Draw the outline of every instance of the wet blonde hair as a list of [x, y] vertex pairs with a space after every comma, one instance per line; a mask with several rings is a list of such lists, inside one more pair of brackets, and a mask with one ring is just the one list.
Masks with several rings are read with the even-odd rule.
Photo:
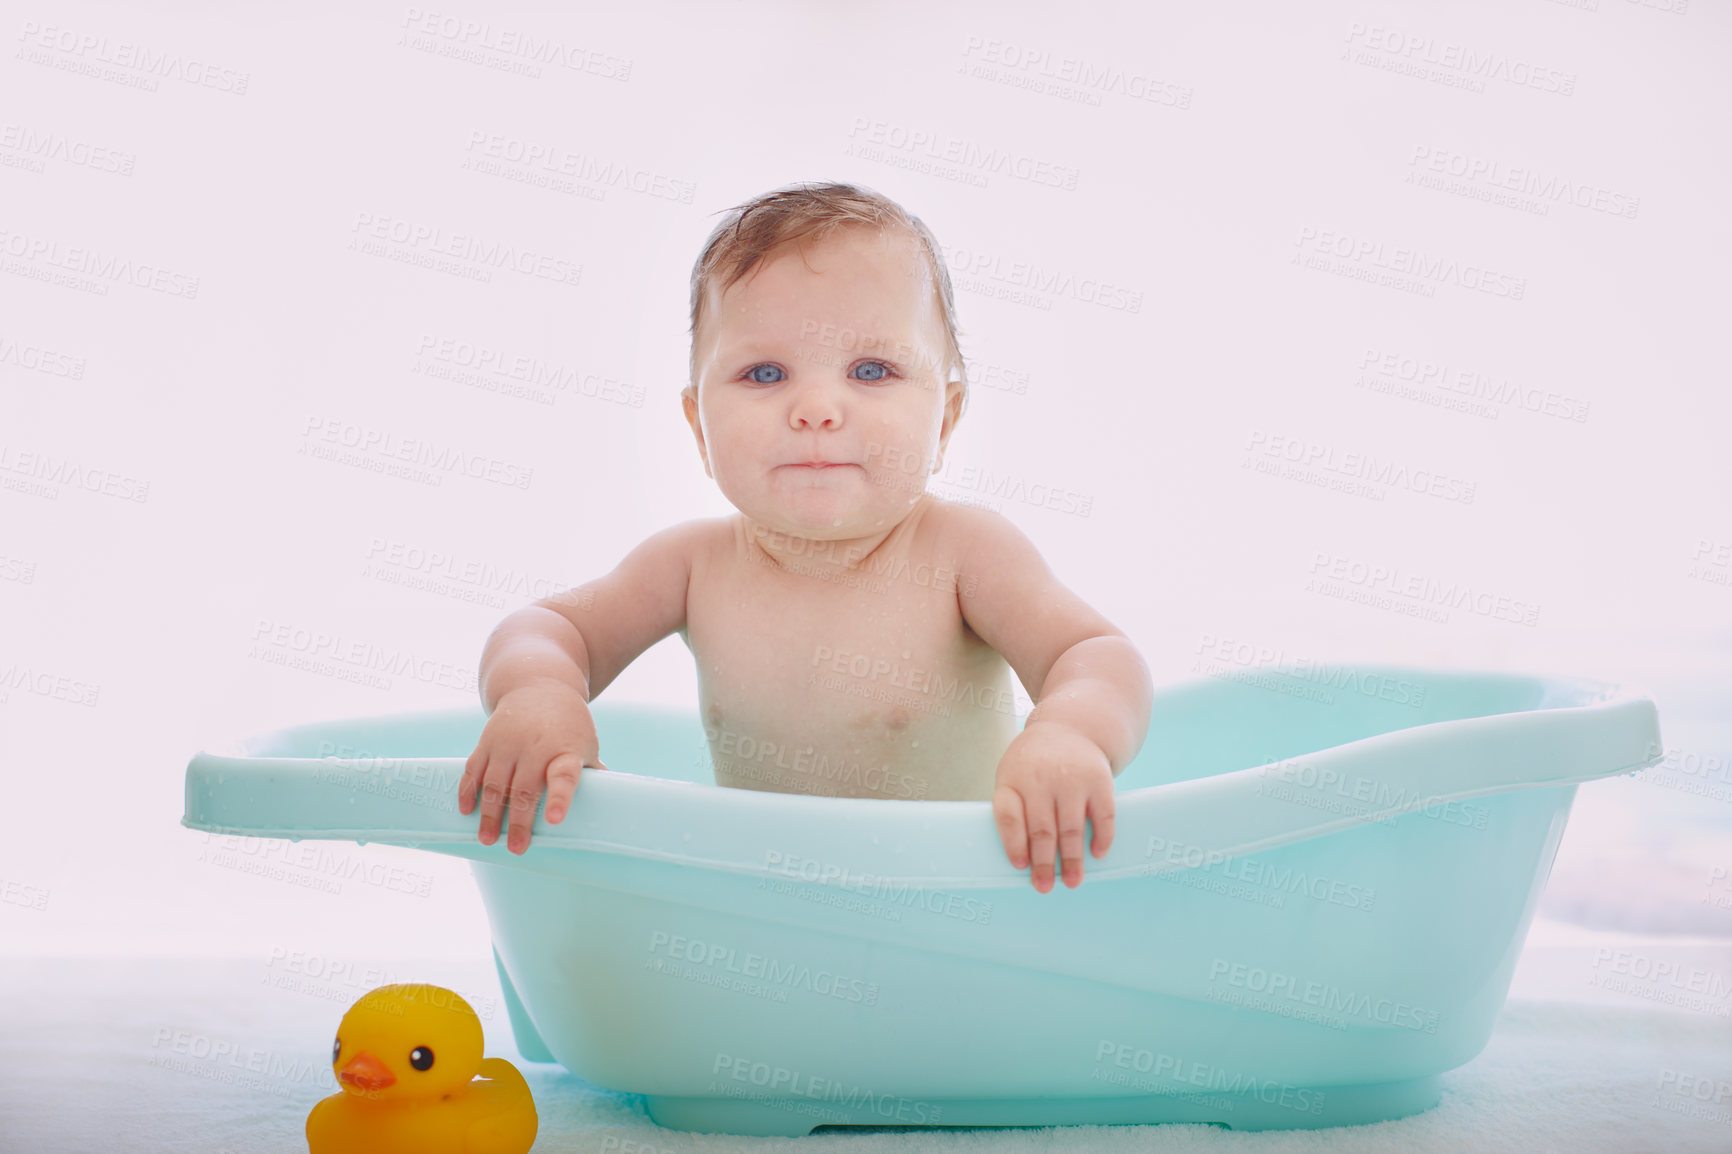
[[733, 207], [712, 232], [691, 272], [690, 384], [697, 387], [697, 332], [704, 319], [708, 285], [719, 276], [722, 293], [747, 275], [781, 245], [805, 237], [819, 242], [843, 227], [898, 228], [916, 240], [926, 260], [939, 299], [946, 338], [945, 363], [946, 381], [952, 368], [967, 397], [967, 367], [959, 345], [952, 285], [934, 236], [924, 223], [891, 199], [871, 189], [848, 183], [796, 183], [768, 192]]

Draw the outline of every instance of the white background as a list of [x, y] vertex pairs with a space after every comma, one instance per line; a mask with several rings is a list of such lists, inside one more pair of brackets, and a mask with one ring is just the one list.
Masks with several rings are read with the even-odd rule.
[[[468, 704], [483, 638], [509, 609], [601, 573], [656, 528], [732, 511], [704, 473], [680, 411], [690, 268], [719, 211], [791, 180], [855, 180], [892, 196], [929, 224], [946, 251], [975, 386], [936, 493], [992, 503], [1036, 541], [1057, 574], [1136, 640], [1160, 683], [1195, 675], [1200, 651], [1561, 673], [1639, 683], [1659, 701], [1667, 767], [1582, 789], [1543, 912], [1590, 930], [1731, 936], [1732, 801], [1732, 474], [1725, 350], [1730, 13], [1718, 3], [1283, 3], [1093, 5], [1062, 18], [1036, 4], [512, 6], [4, 4], [0, 21], [0, 763], [9, 800], [0, 860], [0, 954], [487, 957], [485, 917], [464, 863], [411, 850], [332, 844], [330, 862], [396, 864], [431, 879], [424, 897], [350, 880], [334, 893], [229, 867], [179, 821], [186, 760], [225, 737], [327, 718]], [[426, 268], [434, 241], [365, 247], [374, 227], [503, 246], [581, 270], [571, 285], [465, 258]], [[607, 695], [692, 706], [692, 661], [676, 636], [644, 654]], [[527, 487], [429, 468], [420, 478], [383, 472], [395, 451], [454, 455]], [[585, 46], [591, 66], [522, 68], [526, 35]], [[485, 349], [563, 382], [524, 398], [509, 374], [460, 365]], [[1431, 621], [1390, 587], [1410, 581], [1475, 597]], [[480, 167], [491, 141], [591, 175], [556, 185], [537, 163]], [[360, 647], [416, 670], [370, 682], [335, 654]], [[1361, 458], [1422, 482], [1333, 488]], [[1307, 452], [1321, 484], [1245, 467]], [[383, 447], [342, 462], [310, 454], [364, 436]], [[1054, 488], [1088, 498], [1087, 517], [1027, 497]], [[1400, 577], [1313, 584], [1333, 564]], [[1425, 271], [1377, 283], [1415, 253]]]

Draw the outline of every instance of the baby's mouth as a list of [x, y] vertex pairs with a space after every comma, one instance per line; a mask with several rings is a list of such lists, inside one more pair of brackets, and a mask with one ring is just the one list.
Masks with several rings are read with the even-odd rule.
[[856, 467], [849, 463], [841, 462], [803, 462], [793, 463], [782, 467], [795, 470], [810, 475], [833, 475], [849, 468]]

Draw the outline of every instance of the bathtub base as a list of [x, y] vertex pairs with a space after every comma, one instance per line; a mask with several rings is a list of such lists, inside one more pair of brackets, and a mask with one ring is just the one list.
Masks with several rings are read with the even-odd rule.
[[1442, 1079], [1432, 1076], [1405, 1081], [1368, 1085], [1286, 1089], [1285, 1101], [1265, 1101], [1252, 1094], [1208, 1092], [1139, 1095], [1097, 1098], [917, 1100], [885, 1097], [874, 1106], [786, 1097], [752, 1097], [752, 1087], [742, 1083], [740, 1097], [692, 1097], [646, 1096], [646, 1110], [652, 1122], [669, 1129], [753, 1136], [801, 1136], [822, 1125], [893, 1127], [1042, 1127], [1066, 1125], [1132, 1125], [1174, 1123], [1214, 1124], [1237, 1130], [1306, 1129], [1373, 1123], [1410, 1116], [1439, 1104]]
[[522, 1004], [495, 945], [492, 952], [516, 1046], [521, 1056], [527, 1060], [539, 1062], [556, 1062], [555, 1058], [534, 1026], [528, 1013]]

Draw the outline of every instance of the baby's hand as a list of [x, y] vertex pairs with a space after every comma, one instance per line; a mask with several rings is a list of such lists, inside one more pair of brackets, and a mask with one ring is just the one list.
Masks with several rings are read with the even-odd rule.
[[520, 854], [526, 852], [544, 780], [548, 787], [546, 819], [555, 825], [564, 819], [583, 766], [607, 767], [598, 760], [598, 741], [587, 703], [574, 687], [553, 681], [540, 681], [514, 689], [499, 699], [458, 784], [458, 806], [464, 815], [473, 811], [477, 786], [481, 791], [481, 814], [478, 841], [490, 845], [496, 841], [508, 797], [510, 802], [508, 850]]
[[1091, 850], [1098, 859], [1110, 848], [1114, 830], [1114, 779], [1109, 758], [1095, 742], [1060, 722], [1036, 722], [1026, 725], [1008, 747], [998, 766], [992, 809], [1010, 863], [1019, 870], [1028, 867], [1032, 856], [1031, 882], [1040, 894], [1053, 889], [1055, 849], [1063, 864], [1063, 881], [1071, 889], [1082, 883], [1085, 818], [1092, 822], [1094, 835]]

